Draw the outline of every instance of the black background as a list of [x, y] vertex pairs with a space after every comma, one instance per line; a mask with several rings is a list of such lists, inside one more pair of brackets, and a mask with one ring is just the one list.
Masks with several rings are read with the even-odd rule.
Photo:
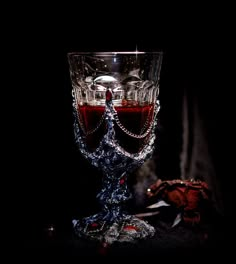
[[[10, 111], [11, 138], [10, 159], [12, 164], [8, 166], [8, 176], [10, 180], [11, 192], [14, 196], [10, 210], [17, 222], [17, 229], [27, 236], [38, 237], [48, 225], [52, 224], [61, 230], [70, 231], [72, 218], [89, 214], [97, 210], [95, 197], [100, 185], [101, 174], [89, 165], [80, 155], [74, 144], [72, 123], [71, 88], [66, 54], [71, 51], [109, 51], [132, 50], [163, 51], [164, 55], [161, 76], [160, 98], [162, 107], [160, 115], [160, 132], [159, 151], [161, 163], [157, 167], [160, 176], [166, 179], [179, 177], [179, 152], [181, 148], [181, 111], [183, 91], [187, 89], [189, 93], [197, 95], [208, 133], [208, 141], [217, 176], [221, 183], [226, 215], [231, 215], [231, 200], [225, 166], [225, 140], [225, 125], [221, 125], [227, 117], [220, 105], [224, 99], [221, 80], [223, 60], [221, 40], [226, 41], [225, 30], [220, 30], [218, 21], [211, 18], [208, 13], [204, 17], [194, 16], [191, 12], [187, 12], [187, 17], [161, 16], [161, 11], [150, 6], [141, 11], [132, 10], [108, 12], [98, 16], [94, 9], [80, 7], [59, 13], [45, 9], [43, 13], [35, 10], [27, 14], [26, 20], [15, 21], [11, 65], [11, 72], [9, 82], [13, 93], [10, 97], [12, 107], [8, 107]], [[141, 18], [142, 11], [149, 14], [148, 19]], [[8, 35], [13, 33], [8, 30]]]

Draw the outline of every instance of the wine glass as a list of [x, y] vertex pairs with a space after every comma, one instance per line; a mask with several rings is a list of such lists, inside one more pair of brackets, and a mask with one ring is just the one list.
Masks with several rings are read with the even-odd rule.
[[145, 160], [151, 157], [154, 149], [155, 131], [157, 120], [156, 116], [160, 108], [158, 99], [159, 89], [159, 81], [163, 52], [76, 52], [68, 53], [68, 59], [72, 86], [75, 141], [82, 155], [93, 165], [103, 171], [102, 188], [97, 196], [102, 206], [101, 211], [97, 214], [73, 221], [75, 233], [80, 237], [102, 241], [108, 244], [115, 242], [131, 242], [153, 236], [156, 230], [148, 223], [124, 211], [126, 201], [132, 197], [127, 184], [127, 175], [132, 171], [142, 165]]

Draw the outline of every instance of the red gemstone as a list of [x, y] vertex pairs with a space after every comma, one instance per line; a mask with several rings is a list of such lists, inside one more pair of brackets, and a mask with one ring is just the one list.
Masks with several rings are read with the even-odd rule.
[[120, 180], [120, 184], [124, 184], [125, 180], [126, 179], [122, 178]]
[[125, 225], [123, 229], [127, 231], [128, 231], [131, 230], [129, 231], [133, 230], [137, 231], [139, 229], [135, 226], [131, 225], [126, 225], [126, 227]]
[[112, 99], [112, 94], [110, 90], [107, 90], [106, 93], [106, 101], [110, 102]]
[[93, 223], [92, 222], [91, 227], [97, 227], [99, 225], [97, 223]]

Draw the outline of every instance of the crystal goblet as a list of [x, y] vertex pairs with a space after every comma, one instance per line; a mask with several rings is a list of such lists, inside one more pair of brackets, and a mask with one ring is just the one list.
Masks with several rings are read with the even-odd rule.
[[101, 241], [110, 244], [117, 241], [122, 242], [129, 242], [153, 236], [156, 230], [145, 221], [127, 213], [124, 209], [126, 201], [132, 197], [127, 184], [127, 175], [132, 171], [142, 165], [145, 160], [151, 157], [154, 149], [155, 131], [157, 121], [156, 116], [160, 108], [158, 99], [159, 89], [159, 81], [162, 59], [162, 52], [136, 52], [91, 52], [85, 53], [77, 52], [69, 53], [68, 57], [72, 86], [75, 140], [81, 153], [90, 163], [103, 171], [103, 186], [97, 197], [102, 205], [102, 211], [96, 214], [79, 220], [73, 220], [74, 230], [78, 236]]

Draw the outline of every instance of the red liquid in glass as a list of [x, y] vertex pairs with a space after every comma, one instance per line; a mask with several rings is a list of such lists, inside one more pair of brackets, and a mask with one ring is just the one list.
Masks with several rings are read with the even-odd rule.
[[[146, 128], [141, 134], [143, 134], [150, 125], [153, 118], [153, 105], [137, 106], [130, 105], [132, 106], [119, 106], [115, 107], [118, 114], [119, 119], [122, 125], [129, 131], [135, 134], [139, 134], [145, 126]], [[85, 105], [83, 106], [79, 106], [78, 109], [80, 114], [80, 118], [85, 130], [87, 132], [92, 130], [97, 127], [104, 113], [105, 107], [103, 106], [95, 106]], [[149, 134], [145, 138], [139, 139], [133, 138], [132, 136], [128, 135], [118, 127], [114, 121], [115, 127], [116, 139], [123, 148], [127, 151], [131, 153], [135, 153], [141, 150], [144, 145], [149, 139]], [[95, 150], [98, 146], [107, 130], [106, 127], [106, 121], [105, 118], [100, 127], [94, 132], [86, 136], [86, 143], [88, 147], [91, 151]]]

